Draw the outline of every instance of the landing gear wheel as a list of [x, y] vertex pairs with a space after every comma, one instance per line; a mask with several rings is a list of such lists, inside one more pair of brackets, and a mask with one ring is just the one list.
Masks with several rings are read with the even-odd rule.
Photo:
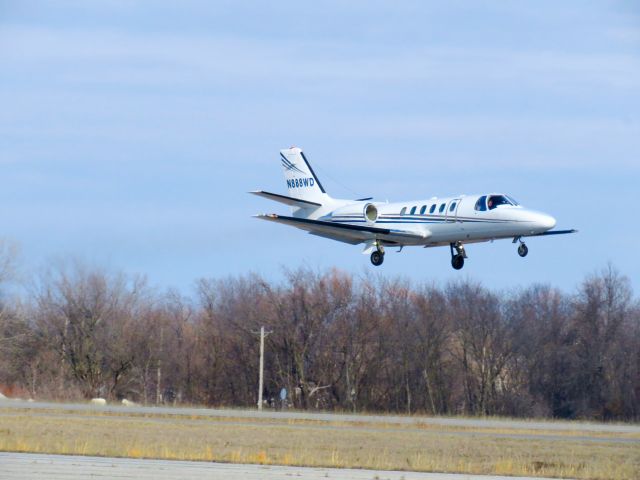
[[526, 257], [528, 253], [528, 248], [525, 243], [521, 243], [517, 250], [519, 256], [522, 257]]
[[379, 266], [383, 263], [384, 259], [384, 254], [379, 251], [375, 250], [377, 251], [372, 252], [370, 257], [371, 263], [375, 266]]
[[459, 270], [463, 268], [464, 264], [464, 256], [460, 254], [457, 254], [452, 257], [451, 263], [453, 268], [457, 270]]

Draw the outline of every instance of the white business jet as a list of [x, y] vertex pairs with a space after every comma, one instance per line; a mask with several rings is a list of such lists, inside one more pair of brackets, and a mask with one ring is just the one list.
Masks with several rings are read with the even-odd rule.
[[315, 235], [351, 244], [365, 244], [363, 254], [370, 254], [372, 265], [379, 266], [384, 262], [385, 247], [421, 246], [425, 247], [450, 246], [452, 267], [457, 270], [462, 269], [466, 257], [464, 244], [491, 241], [498, 239], [512, 239], [514, 244], [519, 242], [518, 253], [523, 258], [529, 251], [523, 239], [527, 237], [573, 233], [577, 230], [551, 230], [557, 223], [552, 216], [525, 208], [508, 195], [497, 193], [469, 195], [394, 203], [374, 201], [370, 198], [350, 200], [332, 198], [326, 192], [301, 149], [294, 147], [280, 151], [288, 192], [288, 196], [262, 191], [254, 191], [250, 193], [291, 206], [292, 215], [267, 214], [257, 215], [257, 218], [293, 226]]

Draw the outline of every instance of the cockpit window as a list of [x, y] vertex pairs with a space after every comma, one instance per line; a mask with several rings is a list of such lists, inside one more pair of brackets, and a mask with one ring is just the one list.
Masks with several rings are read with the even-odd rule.
[[486, 194], [485, 196], [481, 196], [476, 203], [474, 208], [475, 208], [476, 211], [486, 211]]
[[507, 195], [504, 196], [510, 201], [512, 205], [517, 206], [521, 205], [512, 197]]
[[490, 210], [494, 209], [499, 206], [504, 205], [510, 205], [512, 206], [517, 205], [517, 202], [511, 201], [508, 196], [502, 195], [493, 195], [488, 197], [487, 204], [488, 209]]

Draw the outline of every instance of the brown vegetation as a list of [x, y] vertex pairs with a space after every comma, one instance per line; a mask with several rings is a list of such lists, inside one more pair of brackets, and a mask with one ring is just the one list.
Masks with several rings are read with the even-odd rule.
[[612, 419], [640, 419], [640, 308], [631, 293], [628, 280], [610, 267], [585, 279], [573, 296], [541, 284], [513, 292], [495, 292], [474, 281], [461, 281], [442, 286], [416, 285], [406, 281], [356, 277], [337, 271], [320, 273], [302, 269], [287, 273], [282, 283], [269, 282], [258, 276], [199, 280], [194, 298], [186, 298], [174, 292], [158, 295], [143, 280], [75, 264], [51, 270], [22, 301], [4, 301], [0, 323], [0, 383], [37, 399], [126, 398], [145, 404], [174, 402], [220, 406], [252, 406], [257, 402], [258, 342], [255, 332], [263, 324], [272, 332], [266, 339], [265, 399], [274, 407], [281, 407], [278, 394], [283, 387], [289, 392], [286, 406], [301, 409]]
[[10, 451], [130, 457], [335, 467], [353, 467], [391, 470], [434, 471], [479, 474], [493, 474], [612, 480], [631, 480], [636, 478], [640, 463], [637, 434], [597, 434], [587, 431], [528, 430], [520, 431], [485, 428], [459, 428], [441, 425], [409, 424], [373, 424], [365, 422], [298, 421], [257, 418], [226, 418], [129, 414], [124, 407], [114, 414], [98, 410], [78, 412], [49, 410], [21, 410], [14, 404], [10, 410], [0, 410], [0, 451]]

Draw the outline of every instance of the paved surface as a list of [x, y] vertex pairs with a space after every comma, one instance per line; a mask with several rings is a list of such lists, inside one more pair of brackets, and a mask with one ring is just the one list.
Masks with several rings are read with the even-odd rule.
[[89, 404], [71, 404], [17, 401], [13, 400], [0, 400], [0, 408], [12, 408], [42, 410], [50, 409], [80, 411], [98, 411], [124, 413], [175, 415], [214, 417], [270, 419], [286, 420], [290, 419], [328, 421], [333, 422], [353, 422], [379, 424], [418, 424], [481, 428], [514, 429], [560, 431], [571, 431], [617, 433], [640, 433], [640, 424], [610, 424], [590, 422], [555, 422], [485, 419], [477, 419], [381, 415], [363, 415], [277, 411], [238, 410], [224, 409], [157, 407], [131, 406], [127, 407], [116, 405], [97, 406]]
[[[86, 478], [115, 479], [160, 479], [237, 480], [289, 480], [297, 478], [305, 480], [335, 479], [348, 480], [514, 480], [514, 477], [386, 471], [296, 467], [270, 466], [200, 462], [127, 459], [35, 454], [0, 453], [0, 479], [48, 480]], [[529, 477], [517, 477], [518, 480], [534, 480]]]

